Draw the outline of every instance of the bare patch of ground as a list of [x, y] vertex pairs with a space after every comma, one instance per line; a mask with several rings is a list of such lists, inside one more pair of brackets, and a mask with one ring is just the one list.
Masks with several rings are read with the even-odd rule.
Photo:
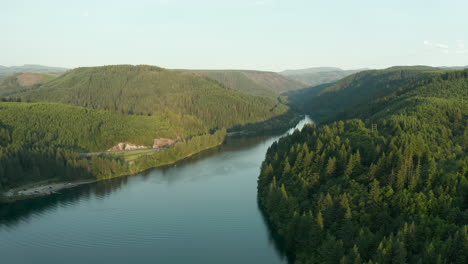
[[36, 73], [22, 73], [18, 75], [17, 76], [17, 82], [22, 86], [31, 86], [38, 83], [42, 82], [44, 79], [44, 75]]
[[178, 141], [172, 139], [164, 138], [160, 138], [158, 139], [154, 139], [153, 149], [154, 148], [161, 148], [159, 147], [169, 146], [174, 144]]
[[132, 143], [126, 142], [120, 142], [115, 146], [107, 150], [108, 152], [119, 151], [131, 150], [142, 149], [149, 149], [150, 147], [145, 146], [141, 145], [137, 145]]

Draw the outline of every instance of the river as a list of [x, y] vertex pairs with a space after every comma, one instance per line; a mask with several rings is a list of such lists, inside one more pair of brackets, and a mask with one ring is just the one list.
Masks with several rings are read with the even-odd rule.
[[[81, 186], [63, 191], [59, 194], [0, 206], [0, 263], [148, 263], [287, 263], [281, 243], [270, 230], [257, 204], [257, 178], [267, 149], [279, 136], [243, 139], [229, 139], [225, 144], [166, 167], [153, 169], [143, 174], [115, 179]], [[307, 117], [295, 127], [299, 128], [312, 121]]]

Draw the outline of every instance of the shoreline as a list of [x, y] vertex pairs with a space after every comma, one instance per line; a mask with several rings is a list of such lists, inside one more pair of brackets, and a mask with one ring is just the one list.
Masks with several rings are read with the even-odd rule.
[[57, 191], [68, 189], [87, 184], [89, 184], [121, 177], [127, 177], [139, 174], [152, 169], [172, 165], [178, 162], [191, 157], [198, 154], [210, 149], [217, 147], [223, 144], [224, 140], [221, 143], [214, 145], [195, 153], [191, 153], [179, 159], [169, 162], [157, 165], [157, 166], [135, 172], [122, 175], [117, 175], [100, 179], [93, 179], [71, 182], [61, 182], [45, 184], [41, 184], [40, 182], [27, 184], [11, 189], [5, 192], [0, 192], [0, 205], [3, 203], [11, 203], [22, 200], [34, 199], [35, 198], [47, 196], [55, 194], [61, 194]]
[[47, 196], [54, 194], [59, 194], [59, 191], [66, 189], [72, 188], [83, 185], [93, 183], [98, 181], [96, 180], [88, 180], [84, 181], [68, 182], [64, 182], [45, 184], [37, 184], [33, 185], [29, 184], [18, 187], [7, 191], [2, 193], [3, 200], [0, 200], [0, 204], [3, 203], [7, 203], [39, 197]]

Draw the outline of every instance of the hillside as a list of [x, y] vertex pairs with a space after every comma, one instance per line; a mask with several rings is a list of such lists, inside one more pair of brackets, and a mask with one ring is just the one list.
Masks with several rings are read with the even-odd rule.
[[225, 127], [263, 121], [286, 112], [288, 108], [273, 98], [248, 95], [222, 85], [217, 81], [189, 72], [181, 70], [168, 70], [152, 66], [142, 66], [119, 65], [113, 66], [79, 68], [69, 71], [55, 79], [40, 86], [35, 89], [10, 95], [16, 97], [23, 97], [33, 101], [47, 101], [64, 103], [96, 109], [100, 109], [120, 112], [126, 114], [149, 115], [157, 115], [168, 111], [178, 115], [192, 115], [212, 127]]
[[255, 95], [266, 96], [275, 96], [288, 91], [300, 89], [307, 86], [304, 84], [273, 72], [250, 71], [242, 70], [193, 70], [199, 75], [206, 76], [219, 82], [230, 88]]
[[315, 86], [327, 83], [331, 83], [358, 72], [366, 70], [367, 69], [347, 70], [343, 70], [338, 68], [328, 67], [322, 67], [318, 68], [314, 68], [297, 70], [287, 70], [279, 73], [289, 78], [305, 84], [308, 86]]
[[317, 92], [313, 90], [306, 93], [301, 97], [292, 97], [291, 99], [306, 112], [312, 114], [316, 120], [320, 120], [326, 117], [330, 118], [334, 115], [340, 115], [341, 118], [345, 118], [350, 109], [354, 108], [358, 109], [365, 108], [366, 112], [368, 109], [367, 105], [377, 100], [381, 104], [385, 103], [384, 97], [390, 96], [396, 96], [407, 90], [426, 83], [434, 82], [442, 78], [445, 72], [435, 68], [417, 66], [419, 67], [393, 67], [383, 70], [374, 70], [361, 72], [345, 78], [335, 83], [329, 85]]
[[[105, 179], [139, 172], [153, 167], [171, 163], [208, 148], [222, 144], [227, 134], [227, 129], [231, 129], [238, 134], [251, 134], [253, 128], [258, 131], [274, 131], [287, 124], [288, 119], [297, 117], [275, 97], [256, 96], [235, 90], [207, 77], [183, 70], [168, 70], [151, 66], [138, 66], [120, 65], [73, 69], [59, 76], [34, 73], [17, 74], [5, 80], [0, 89], [0, 130], [0, 190], [43, 181], [66, 181], [80, 179]], [[102, 152], [120, 145], [129, 145], [143, 150], [130, 153], [113, 153], [80, 155], [79, 153]], [[153, 150], [154, 142], [172, 142], [172, 146]]]
[[[466, 263], [468, 247], [468, 209], [467, 205], [468, 181], [468, 71], [428, 71], [424, 69], [391, 68], [387, 70], [359, 73], [327, 88], [309, 102], [309, 112], [326, 106], [328, 111], [320, 114], [328, 123], [321, 125], [310, 125], [272, 145], [268, 151], [263, 164], [258, 186], [260, 203], [268, 218], [286, 244], [297, 263]], [[338, 107], [338, 112], [329, 112]]]

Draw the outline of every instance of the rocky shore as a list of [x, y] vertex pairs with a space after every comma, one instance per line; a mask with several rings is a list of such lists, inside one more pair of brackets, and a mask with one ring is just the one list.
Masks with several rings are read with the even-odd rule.
[[96, 182], [92, 180], [87, 181], [73, 182], [59, 183], [47, 184], [31, 186], [26, 186], [15, 188], [3, 193], [2, 195], [5, 202], [9, 202], [17, 200], [29, 199], [30, 198], [49, 195], [57, 193], [61, 190], [75, 187], [80, 185], [87, 184], [94, 182]]

